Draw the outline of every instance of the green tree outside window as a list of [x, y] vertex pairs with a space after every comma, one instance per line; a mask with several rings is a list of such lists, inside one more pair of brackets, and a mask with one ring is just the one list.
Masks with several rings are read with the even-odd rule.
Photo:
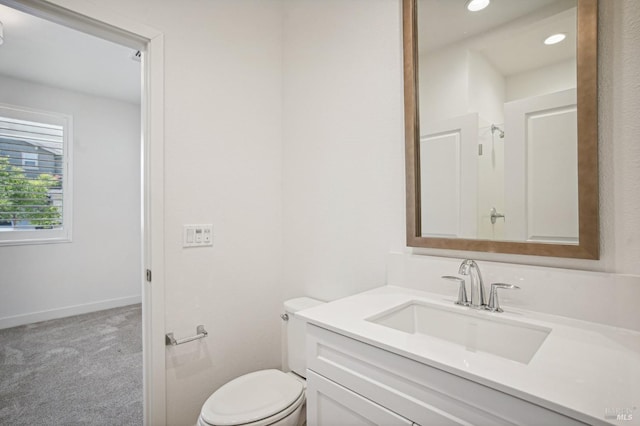
[[60, 186], [57, 178], [49, 174], [41, 174], [35, 179], [27, 178], [23, 169], [10, 164], [9, 158], [0, 156], [0, 221], [11, 222], [13, 229], [22, 221], [27, 221], [33, 226], [40, 228], [49, 228], [61, 226], [61, 214], [58, 208], [52, 204], [49, 195], [49, 189]]

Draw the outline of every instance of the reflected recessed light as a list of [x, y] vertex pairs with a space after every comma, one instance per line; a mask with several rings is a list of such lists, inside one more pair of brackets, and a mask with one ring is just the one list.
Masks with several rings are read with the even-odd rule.
[[566, 34], [562, 33], [558, 33], [550, 36], [545, 39], [544, 42], [545, 45], [551, 45], [556, 44], [562, 41], [566, 38]]
[[474, 11], [479, 11], [485, 8], [490, 4], [490, 0], [469, 0], [466, 5], [466, 7], [469, 11], [476, 12]]
[[0, 20], [0, 45], [2, 45], [4, 41], [3, 24]]

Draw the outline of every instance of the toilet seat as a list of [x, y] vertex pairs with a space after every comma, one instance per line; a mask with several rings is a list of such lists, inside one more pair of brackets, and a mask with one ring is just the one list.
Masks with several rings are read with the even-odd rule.
[[287, 416], [297, 409], [305, 401], [304, 386], [302, 382], [290, 375], [278, 370], [270, 369], [248, 373], [233, 380], [224, 385], [210, 396], [205, 403], [200, 416], [199, 423], [218, 426], [232, 426], [245, 425], [258, 426], [271, 424]]

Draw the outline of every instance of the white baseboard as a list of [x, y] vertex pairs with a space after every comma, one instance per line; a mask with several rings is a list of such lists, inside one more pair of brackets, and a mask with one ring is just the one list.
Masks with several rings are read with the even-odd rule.
[[83, 304], [24, 314], [8, 317], [0, 318], [0, 329], [8, 328], [43, 321], [71, 316], [124, 306], [141, 303], [141, 295], [111, 299], [102, 301]]

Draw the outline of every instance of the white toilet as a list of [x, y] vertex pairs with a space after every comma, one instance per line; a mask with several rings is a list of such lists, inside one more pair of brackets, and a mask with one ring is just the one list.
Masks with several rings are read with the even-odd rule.
[[198, 420], [198, 426], [300, 426], [305, 424], [306, 418], [305, 378], [306, 372], [305, 347], [305, 321], [296, 317], [295, 312], [324, 303], [313, 299], [305, 297], [284, 301], [287, 350], [283, 352], [283, 367], [286, 371], [288, 366], [291, 371], [287, 373], [274, 369], [262, 370], [246, 374], [230, 381], [213, 393], [205, 402]]

